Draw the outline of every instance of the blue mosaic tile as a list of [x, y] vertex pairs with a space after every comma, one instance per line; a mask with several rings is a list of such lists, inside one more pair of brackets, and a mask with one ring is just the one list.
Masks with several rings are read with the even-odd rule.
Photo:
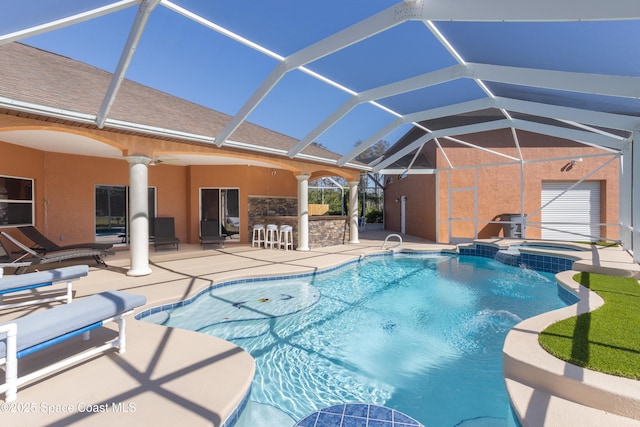
[[296, 426], [301, 427], [313, 427], [317, 424], [316, 423], [319, 413], [317, 412], [311, 414], [300, 421], [296, 424]]
[[365, 404], [347, 404], [345, 408], [345, 414], [348, 414], [355, 417], [362, 417], [366, 418], [368, 415], [369, 405]]
[[494, 258], [498, 261], [508, 265], [521, 266], [539, 271], [549, 272], [555, 274], [559, 272], [572, 269], [574, 260], [570, 259], [554, 256], [523, 253], [518, 256], [514, 254], [510, 254], [503, 252], [497, 252]]
[[394, 411], [394, 422], [396, 425], [400, 423], [404, 426], [419, 426], [419, 423], [413, 419], [402, 413], [397, 411]]
[[316, 422], [315, 427], [340, 427], [343, 417], [341, 414], [326, 413], [321, 411], [318, 416]]
[[367, 424], [367, 418], [357, 417], [345, 416], [342, 421], [342, 423], [340, 427], [368, 427]]
[[349, 403], [344, 405], [335, 405], [321, 410], [311, 414], [304, 418], [295, 425], [295, 427], [401, 427], [425, 427], [412, 418], [393, 409], [381, 406], [356, 403]]
[[345, 405], [336, 405], [322, 409], [322, 412], [325, 412], [335, 414], [339, 414], [341, 415], [345, 413]]
[[371, 405], [369, 408], [369, 420], [376, 420], [393, 421], [393, 413], [392, 409], [380, 406]]

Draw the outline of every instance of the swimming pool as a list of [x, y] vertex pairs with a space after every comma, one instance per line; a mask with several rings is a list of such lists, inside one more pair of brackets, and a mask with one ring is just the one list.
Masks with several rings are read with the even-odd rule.
[[[394, 408], [429, 426], [509, 425], [513, 422], [502, 376], [502, 344], [508, 330], [522, 319], [565, 305], [558, 296], [557, 286], [552, 274], [504, 265], [490, 258], [467, 256], [429, 254], [417, 256], [400, 255], [371, 257], [330, 272], [291, 279], [256, 281], [213, 289], [186, 306], [155, 315], [155, 321], [170, 326], [195, 330], [228, 339], [250, 352], [256, 361], [257, 371], [252, 387], [251, 402], [263, 404], [261, 426], [285, 426], [284, 419], [292, 425], [309, 413], [323, 407], [346, 402], [372, 403]], [[255, 419], [246, 425], [258, 425]]]

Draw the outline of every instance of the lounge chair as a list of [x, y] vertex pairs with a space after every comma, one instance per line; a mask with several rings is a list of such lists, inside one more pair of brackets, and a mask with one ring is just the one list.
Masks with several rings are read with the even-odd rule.
[[[0, 309], [4, 309], [15, 308], [30, 305], [47, 303], [57, 301], [64, 301], [69, 304], [72, 300], [72, 282], [84, 276], [88, 276], [88, 265], [78, 265], [20, 275], [13, 275], [0, 278]], [[48, 287], [61, 282], [66, 282], [66, 293], [60, 295], [60, 290], [39, 291], [37, 295], [41, 298], [33, 299], [34, 294], [26, 291], [30, 291], [44, 287]], [[6, 303], [5, 296], [18, 293], [15, 295], [11, 295], [12, 300], [19, 300], [18, 302]], [[46, 297], [54, 292], [58, 295]]]
[[218, 244], [223, 247], [226, 238], [225, 234], [221, 233], [220, 222], [215, 220], [214, 221], [202, 220], [200, 223], [200, 241], [204, 250], [206, 244]]
[[157, 217], [153, 219], [153, 224], [154, 248], [156, 252], [159, 246], [164, 246], [168, 245], [175, 246], [175, 249], [178, 250], [180, 241], [175, 234], [175, 226], [173, 217]]
[[[17, 397], [17, 388], [26, 383], [86, 359], [91, 358], [112, 348], [118, 347], [118, 353], [124, 353], [126, 349], [125, 340], [125, 316], [146, 303], [146, 297], [119, 291], [110, 291], [79, 299], [70, 304], [62, 305], [26, 316], [0, 325], [0, 365], [5, 367], [5, 383], [0, 385], [0, 393], [5, 393], [5, 402], [13, 402]], [[118, 323], [118, 337], [114, 340], [62, 360], [53, 361], [51, 365], [42, 368], [34, 372], [18, 377], [18, 360], [65, 340], [81, 335], [84, 340], [88, 340], [90, 331], [112, 321]]]
[[11, 257], [10, 252], [0, 243], [5, 260], [0, 260], [0, 268], [13, 267], [17, 269], [15, 273], [22, 273], [29, 267], [36, 265], [88, 257], [93, 257], [99, 264], [106, 265], [102, 259], [103, 256], [112, 255], [116, 252], [84, 248], [56, 251], [41, 253], [27, 246], [4, 231], [0, 234], [20, 249], [21, 255], [17, 257]]
[[109, 250], [114, 245], [111, 243], [83, 243], [59, 246], [44, 235], [34, 226], [22, 226], [17, 229], [37, 245], [37, 246], [31, 248], [44, 252], [49, 252], [61, 250], [77, 249], [86, 248], [100, 250]]
[[0, 239], [0, 277], [2, 277], [5, 268], [12, 268], [17, 270], [26, 268], [32, 265], [32, 261], [23, 261], [11, 255], [4, 245]]

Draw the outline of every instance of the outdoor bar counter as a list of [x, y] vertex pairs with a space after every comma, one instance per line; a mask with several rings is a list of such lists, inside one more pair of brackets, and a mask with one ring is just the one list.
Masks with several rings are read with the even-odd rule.
[[[347, 244], [349, 240], [349, 216], [320, 215], [318, 216], [309, 216], [309, 248], [316, 248], [343, 244]], [[253, 223], [271, 224], [282, 225], [291, 225], [293, 228], [293, 245], [295, 249], [298, 244], [298, 216], [262, 216], [254, 219]]]

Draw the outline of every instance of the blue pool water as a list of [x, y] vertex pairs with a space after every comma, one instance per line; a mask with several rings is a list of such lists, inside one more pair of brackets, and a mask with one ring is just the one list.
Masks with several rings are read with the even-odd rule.
[[321, 408], [348, 402], [370, 403], [396, 409], [428, 426], [511, 426], [513, 421], [502, 375], [502, 345], [508, 330], [521, 320], [565, 305], [559, 298], [554, 275], [505, 265], [492, 259], [471, 256], [428, 255], [414, 256], [397, 255], [375, 257], [326, 273], [294, 279], [236, 284], [211, 290], [186, 307], [148, 317], [169, 326], [195, 330], [228, 339], [250, 352], [256, 361], [257, 371], [252, 387], [251, 402], [238, 425], [267, 426], [291, 426], [308, 414]]

